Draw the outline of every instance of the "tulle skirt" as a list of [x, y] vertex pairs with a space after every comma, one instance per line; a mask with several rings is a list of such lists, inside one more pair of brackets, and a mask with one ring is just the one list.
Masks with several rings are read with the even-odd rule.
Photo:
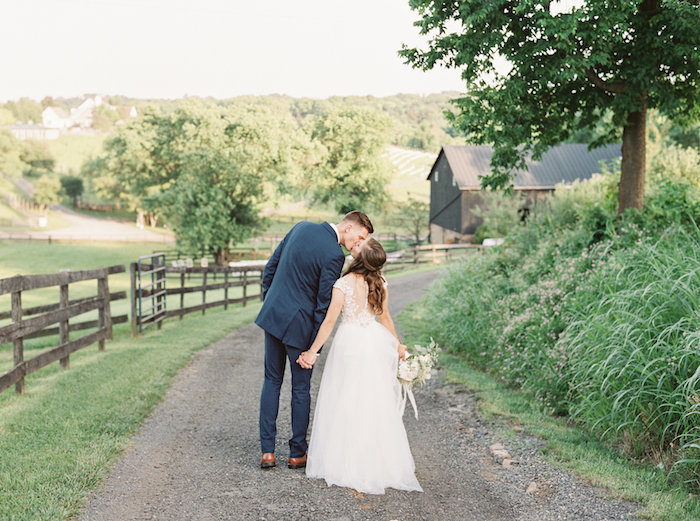
[[315, 410], [306, 471], [308, 477], [325, 479], [328, 485], [337, 485], [352, 488], [364, 493], [383, 494], [387, 487], [403, 490], [423, 491], [415, 476], [415, 466], [400, 412], [401, 394], [396, 375], [398, 361], [396, 340], [384, 326], [374, 321], [368, 325], [341, 322], [331, 346], [323, 373]]

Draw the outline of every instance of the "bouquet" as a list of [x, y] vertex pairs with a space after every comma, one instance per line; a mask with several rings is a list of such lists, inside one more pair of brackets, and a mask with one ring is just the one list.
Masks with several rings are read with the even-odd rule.
[[398, 372], [397, 377], [402, 386], [402, 392], [401, 415], [403, 415], [407, 398], [409, 399], [413, 408], [416, 419], [418, 418], [417, 408], [412, 388], [415, 383], [419, 383], [424, 384], [426, 380], [431, 379], [433, 368], [437, 361], [440, 349], [431, 337], [430, 344], [426, 347], [418, 345], [414, 346], [415, 354], [407, 353], [405, 360], [400, 360], [398, 366]]

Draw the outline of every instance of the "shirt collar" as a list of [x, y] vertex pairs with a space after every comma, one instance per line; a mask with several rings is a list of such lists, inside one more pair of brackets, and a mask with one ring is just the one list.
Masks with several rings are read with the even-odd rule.
[[340, 243], [340, 238], [338, 229], [336, 225], [332, 223], [328, 223], [334, 231], [337, 237], [338, 243], [339, 245]]

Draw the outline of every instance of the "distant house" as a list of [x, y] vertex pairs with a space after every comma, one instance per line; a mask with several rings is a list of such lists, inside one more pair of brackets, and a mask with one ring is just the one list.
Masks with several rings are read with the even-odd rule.
[[63, 109], [59, 107], [46, 107], [42, 113], [42, 118], [43, 126], [52, 129], [65, 129], [71, 127], [71, 121], [67, 112]]
[[97, 107], [102, 105], [102, 100], [101, 96], [96, 96], [92, 98], [88, 98], [84, 101], [76, 108], [71, 108], [70, 118], [72, 122], [72, 126], [83, 129], [92, 128], [94, 120], [96, 106]]
[[[493, 152], [492, 147], [484, 145], [452, 146], [445, 145], [441, 150], [427, 178], [430, 182], [430, 239], [434, 244], [456, 241], [466, 242], [471, 241], [482, 220], [471, 211], [482, 203], [480, 178], [490, 173], [490, 160]], [[527, 160], [527, 170], [518, 170], [513, 182], [514, 190], [526, 194], [526, 212], [539, 200], [552, 192], [558, 183], [570, 184], [576, 180], [589, 179], [594, 173], [601, 172], [600, 161], [611, 162], [622, 156], [620, 145], [611, 145], [588, 151], [586, 144], [562, 144], [551, 148], [539, 161]]]

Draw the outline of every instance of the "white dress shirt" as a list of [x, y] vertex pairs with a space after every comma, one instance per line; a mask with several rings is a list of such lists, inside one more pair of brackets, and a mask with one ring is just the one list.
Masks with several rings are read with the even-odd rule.
[[340, 245], [340, 239], [339, 232], [336, 225], [332, 223], [328, 223], [335, 232], [337, 237], [338, 242]]

